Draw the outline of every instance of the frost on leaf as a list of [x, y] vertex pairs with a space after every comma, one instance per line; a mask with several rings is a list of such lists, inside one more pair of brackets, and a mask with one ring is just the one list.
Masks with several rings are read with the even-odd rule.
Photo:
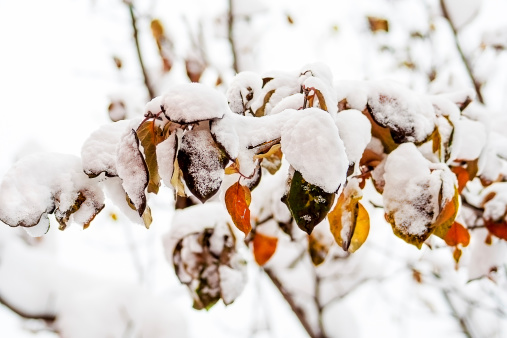
[[226, 207], [236, 227], [246, 235], [251, 231], [250, 214], [249, 206], [251, 201], [250, 191], [248, 187], [241, 185], [238, 181], [231, 186], [227, 190], [225, 194], [225, 201]]
[[319, 187], [310, 183], [305, 180], [300, 172], [295, 171], [289, 181], [289, 191], [282, 197], [282, 201], [286, 204], [299, 228], [309, 234], [311, 234], [315, 226], [321, 222], [325, 218], [331, 207], [335, 197], [335, 193], [328, 193]]
[[383, 196], [387, 221], [392, 225], [395, 234], [409, 243], [420, 248], [425, 240], [438, 228], [444, 235], [454, 221], [458, 208], [458, 199], [455, 176], [445, 164], [434, 164], [426, 160], [412, 142], [401, 145], [389, 155], [386, 162], [384, 175], [385, 183]]
[[117, 169], [118, 175], [122, 180], [122, 186], [140, 216], [142, 216], [146, 207], [146, 195], [145, 190], [148, 184], [149, 177], [148, 174], [148, 168], [139, 147], [139, 140], [135, 131], [131, 130], [124, 134], [117, 148]]
[[227, 217], [221, 205], [217, 203], [210, 202], [203, 205], [199, 205], [188, 208], [177, 213], [173, 223], [174, 227], [165, 242], [166, 254], [173, 264], [176, 273], [181, 283], [187, 285], [194, 302], [194, 309], [209, 309], [221, 299], [225, 305], [229, 305], [239, 296], [246, 282], [245, 262], [238, 254], [236, 250], [236, 240], [227, 221]]
[[172, 179], [176, 170], [179, 172], [179, 167], [175, 166], [176, 156], [178, 145], [178, 139], [176, 133], [172, 133], [163, 141], [159, 143], [156, 147], [156, 156], [158, 161], [159, 171], [160, 178], [164, 181], [165, 185], [169, 186], [172, 185]]
[[104, 196], [96, 181], [83, 174], [81, 160], [75, 156], [49, 153], [37, 153], [25, 157], [16, 163], [5, 176], [0, 188], [0, 220], [13, 227], [19, 226], [26, 227], [37, 227], [31, 233], [38, 235], [45, 233], [49, 227], [48, 214], [54, 213], [62, 230], [72, 221], [87, 228], [92, 219], [104, 208]]
[[366, 240], [368, 236], [370, 227], [370, 222], [368, 213], [361, 203], [359, 202], [362, 197], [362, 192], [359, 186], [359, 181], [356, 179], [351, 179], [341, 194], [335, 207], [329, 214], [328, 218], [330, 225], [330, 230], [334, 237], [337, 244], [344, 250], [352, 253], [358, 250]]
[[224, 176], [224, 170], [227, 163], [228, 159], [224, 152], [220, 149], [211, 136], [208, 122], [204, 122], [192, 130], [185, 133], [182, 139], [182, 143], [177, 155], [178, 159], [178, 163], [183, 173], [183, 177], [187, 186], [194, 196], [198, 198], [203, 203], [218, 192]]

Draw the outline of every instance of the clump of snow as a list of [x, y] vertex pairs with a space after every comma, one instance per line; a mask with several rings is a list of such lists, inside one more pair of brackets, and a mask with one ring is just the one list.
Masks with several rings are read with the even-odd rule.
[[47, 214], [54, 212], [65, 214], [69, 212], [77, 202], [79, 193], [83, 194], [86, 199], [81, 205], [83, 209], [74, 221], [82, 225], [91, 220], [103, 207], [104, 196], [96, 181], [88, 178], [82, 171], [81, 161], [77, 156], [51, 153], [35, 153], [23, 158], [14, 165], [5, 176], [0, 187], [0, 219], [9, 226], [37, 227], [31, 232], [36, 235], [40, 235], [48, 225]]
[[433, 132], [435, 125], [435, 116], [434, 109], [428, 97], [420, 95], [404, 87], [393, 82], [386, 81], [370, 82], [368, 102], [374, 120], [382, 126], [388, 127], [394, 132], [398, 142], [422, 142]]
[[342, 111], [337, 114], [333, 114], [334, 121], [338, 129], [340, 137], [343, 141], [347, 157], [350, 163], [354, 163], [357, 169], [359, 169], [359, 163], [364, 151], [372, 139], [371, 136], [371, 124], [367, 117], [360, 111], [352, 109]]
[[345, 183], [346, 175], [348, 167], [348, 162], [343, 142], [339, 135], [333, 120], [328, 113], [317, 108], [310, 108], [303, 111], [295, 111], [287, 110], [286, 113], [292, 113], [293, 117], [284, 124], [281, 130], [281, 139], [282, 151], [288, 161], [295, 169], [301, 173], [305, 180], [310, 183], [318, 186], [328, 193], [332, 193]]
[[[384, 175], [385, 183], [383, 195], [384, 205], [386, 213], [394, 218], [397, 230], [404, 234], [411, 236], [423, 236], [430, 231], [433, 224], [446, 202], [451, 200], [454, 194], [455, 177], [446, 165], [435, 165], [426, 160], [413, 143], [406, 143], [401, 145], [389, 155], [386, 162]], [[442, 192], [440, 204], [438, 197]]]
[[335, 88], [337, 101], [339, 102], [343, 100], [347, 100], [347, 105], [346, 109], [356, 109], [362, 112], [366, 107], [368, 100], [368, 82], [363, 81], [341, 80], [335, 83]]
[[[310, 94], [314, 94], [317, 90], [321, 93], [325, 102], [326, 109], [328, 112], [333, 114], [337, 112], [338, 108], [338, 103], [336, 99], [334, 91], [332, 90], [332, 86], [321, 79], [317, 77], [309, 77], [303, 82], [303, 86], [308, 89], [311, 89]], [[323, 103], [319, 102], [319, 108], [324, 109]], [[317, 95], [314, 96], [317, 98]]]
[[303, 66], [300, 70], [300, 76], [303, 80], [304, 83], [307, 77], [314, 77], [319, 79], [324, 82], [327, 86], [331, 86], [333, 82], [333, 76], [332, 72], [330, 68], [326, 63], [320, 62], [314, 62]]
[[485, 125], [480, 122], [471, 120], [463, 116], [455, 125], [455, 134], [453, 138], [453, 145], [450, 160], [473, 160], [479, 157], [485, 146], [487, 141], [487, 133]]
[[273, 107], [269, 114], [273, 115], [279, 113], [287, 109], [293, 109], [297, 110], [303, 108], [304, 100], [304, 94], [300, 93], [296, 93], [294, 94], [289, 96], [282, 99], [277, 105]]
[[86, 174], [90, 176], [96, 176], [105, 171], [106, 176], [117, 176], [116, 165], [116, 149], [119, 142], [125, 131], [134, 128], [140, 123], [140, 119], [136, 119], [134, 120], [124, 120], [102, 126], [97, 130], [92, 133], [84, 143], [81, 150], [81, 154], [83, 165], [83, 169]]
[[231, 111], [237, 114], [244, 115], [245, 111], [249, 110], [253, 101], [260, 95], [262, 86], [262, 79], [257, 73], [245, 71], [237, 74], [233, 79], [228, 88], [226, 95]]
[[158, 104], [162, 105], [164, 113], [169, 120], [175, 122], [182, 124], [192, 123], [222, 117], [224, 113], [230, 111], [225, 96], [217, 90], [208, 86], [198, 83], [188, 83], [175, 86], [168, 91], [159, 99], [153, 99], [146, 109], [153, 109]]

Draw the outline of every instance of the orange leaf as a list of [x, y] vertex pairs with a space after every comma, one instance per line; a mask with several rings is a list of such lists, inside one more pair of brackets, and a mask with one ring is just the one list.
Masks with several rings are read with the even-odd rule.
[[258, 265], [262, 266], [270, 259], [275, 252], [277, 247], [278, 238], [276, 237], [266, 236], [260, 233], [256, 232], [253, 241], [253, 251], [254, 257]]
[[462, 250], [456, 247], [453, 252], [453, 256], [456, 263], [459, 263], [460, 257], [461, 259], [462, 251]]
[[507, 240], [507, 223], [505, 220], [502, 222], [495, 222], [491, 220], [485, 220], [485, 225], [489, 232], [493, 235], [501, 239], [506, 240]]
[[468, 170], [462, 167], [453, 167], [452, 166], [451, 171], [456, 175], [458, 183], [458, 192], [461, 194], [462, 191], [470, 179], [470, 176]]
[[236, 227], [246, 235], [251, 231], [250, 217], [250, 213], [249, 206], [251, 198], [250, 191], [247, 187], [242, 185], [239, 182], [235, 182], [232, 186], [228, 188], [225, 194], [225, 201], [226, 207]]
[[464, 247], [468, 246], [468, 245], [470, 241], [470, 235], [467, 229], [457, 222], [454, 222], [444, 238], [445, 241], [447, 245], [452, 246], [456, 246], [460, 244]]

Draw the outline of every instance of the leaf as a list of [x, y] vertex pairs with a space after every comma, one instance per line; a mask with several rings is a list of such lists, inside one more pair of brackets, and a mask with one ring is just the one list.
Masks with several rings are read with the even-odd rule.
[[451, 229], [457, 214], [459, 206], [459, 195], [458, 190], [459, 189], [455, 188], [455, 193], [452, 199], [448, 201], [440, 212], [433, 226], [435, 235], [445, 240], [445, 238], [449, 230]]
[[147, 206], [142, 216], [143, 221], [146, 228], [147, 229], [149, 229], [153, 219], [152, 218], [151, 209]]
[[255, 260], [258, 265], [262, 266], [268, 262], [275, 252], [277, 247], [278, 239], [277, 237], [273, 237], [264, 235], [258, 232], [256, 232], [253, 239], [253, 252]]
[[[194, 196], [198, 198], [203, 203], [217, 193], [220, 188], [224, 174], [224, 169], [229, 159], [214, 141], [209, 130], [209, 126], [202, 128], [201, 126], [196, 129], [189, 131], [183, 136], [180, 148], [177, 155], [179, 167], [181, 168], [185, 182], [187, 186]], [[209, 122], [205, 121], [206, 125]]]
[[262, 159], [261, 166], [268, 170], [269, 173], [273, 175], [280, 169], [282, 162], [283, 153], [282, 153], [280, 144], [276, 144], [271, 147], [267, 153], [255, 155], [254, 158], [257, 159]]
[[334, 201], [335, 195], [334, 193], [327, 193], [317, 186], [309, 183], [305, 181], [300, 172], [295, 171], [290, 181], [290, 188], [287, 195], [282, 197], [282, 201], [286, 204], [299, 228], [308, 234], [312, 233], [314, 227], [324, 219], [329, 211]]
[[[60, 208], [57, 208], [54, 213], [55, 217], [55, 218], [59, 224], [59, 230], [65, 230], [69, 221], [71, 215], [78, 210], [82, 204], [85, 200], [86, 199], [82, 192], [79, 192], [74, 202], [68, 209], [64, 210], [60, 210]], [[59, 204], [58, 197], [55, 198], [57, 204]]]
[[317, 89], [314, 88], [315, 94], [317, 97], [319, 101], [320, 108], [323, 110], [328, 111], [328, 110], [325, 99], [321, 91]]
[[368, 118], [371, 124], [372, 128], [371, 132], [373, 137], [379, 139], [384, 147], [384, 151], [388, 154], [397, 148], [398, 144], [394, 141], [389, 128], [382, 126], [375, 121], [370, 111], [371, 109], [368, 107], [367, 109], [363, 110], [363, 114]]
[[461, 259], [462, 251], [462, 250], [457, 247], [456, 246], [453, 252], [453, 257], [456, 263], [459, 263], [460, 257]]
[[250, 214], [249, 206], [251, 199], [250, 190], [246, 187], [242, 185], [238, 182], [237, 182], [230, 186], [227, 190], [225, 194], [225, 201], [226, 207], [236, 227], [246, 235], [251, 231]]
[[451, 171], [456, 175], [458, 184], [458, 192], [460, 195], [462, 191], [470, 179], [469, 173], [468, 170], [462, 167], [450, 167]]
[[176, 158], [174, 162], [174, 166], [173, 173], [171, 180], [171, 184], [173, 187], [177, 196], [183, 197], [187, 197], [185, 191], [185, 189], [183, 181], [183, 174], [180, 168], [179, 169], [178, 159]]
[[507, 240], [507, 223], [504, 219], [500, 222], [496, 222], [492, 220], [485, 219], [484, 221], [485, 225], [489, 232], [491, 234], [501, 239], [506, 240]]
[[447, 245], [452, 246], [458, 246], [459, 244], [463, 246], [464, 247], [468, 246], [470, 241], [470, 235], [467, 229], [457, 222], [454, 222], [444, 238], [445, 241]]
[[330, 225], [330, 230], [334, 237], [337, 244], [344, 250], [352, 253], [358, 250], [367, 239], [369, 232], [370, 224], [368, 212], [359, 201], [362, 197], [360, 193], [349, 192], [346, 188], [341, 194], [335, 207], [329, 214], [328, 218]]
[[[258, 108], [255, 112], [255, 117], [261, 117], [265, 115], [265, 109], [272, 95], [274, 94], [275, 90], [276, 89], [273, 89], [266, 93], [262, 106]], [[264, 79], [263, 80], [264, 82]]]
[[156, 120], [147, 120], [139, 126], [136, 132], [140, 142], [144, 150], [145, 159], [148, 170], [149, 181], [148, 182], [147, 191], [157, 194], [159, 190], [160, 182], [160, 178], [158, 170], [158, 165], [156, 153], [156, 146], [165, 139], [163, 130], [155, 124]]
[[308, 248], [309, 254], [313, 264], [317, 266], [323, 263], [329, 251], [330, 247], [329, 243], [322, 238], [321, 234], [320, 234], [315, 231], [308, 236]]
[[141, 152], [139, 149], [139, 140], [135, 131], [131, 129], [130, 133], [123, 136], [119, 144], [117, 152], [117, 169], [118, 175], [122, 180], [122, 186], [138, 212], [140, 217], [142, 216], [146, 207], [146, 197], [145, 190], [148, 184], [149, 177], [148, 174], [148, 168]]
[[383, 18], [369, 16], [367, 17], [369, 24], [370, 29], [373, 33], [374, 32], [382, 31], [387, 32], [389, 31], [389, 25], [387, 20]]

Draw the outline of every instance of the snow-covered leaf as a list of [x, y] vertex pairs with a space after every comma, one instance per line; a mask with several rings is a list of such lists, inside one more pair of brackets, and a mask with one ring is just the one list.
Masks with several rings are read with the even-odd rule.
[[143, 148], [146, 163], [148, 170], [149, 179], [147, 188], [147, 192], [158, 193], [160, 182], [159, 168], [157, 159], [156, 146], [165, 139], [164, 130], [157, 125], [155, 120], [145, 120], [138, 128], [136, 132], [138, 138]]

